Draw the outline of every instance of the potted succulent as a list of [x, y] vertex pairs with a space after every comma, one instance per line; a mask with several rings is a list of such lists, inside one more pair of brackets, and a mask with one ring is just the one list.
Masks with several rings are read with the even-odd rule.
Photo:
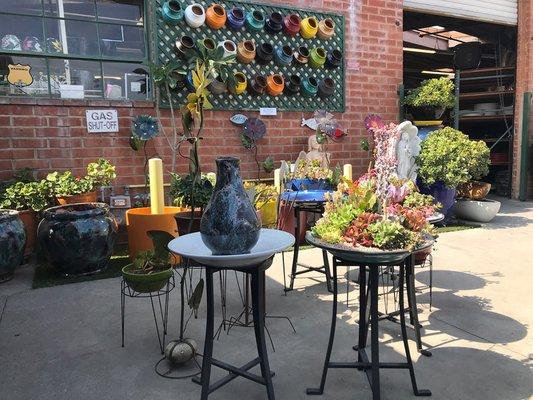
[[423, 193], [430, 194], [442, 205], [442, 212], [447, 216], [454, 203], [457, 187], [464, 183], [480, 178], [488, 173], [490, 151], [484, 142], [471, 140], [468, 136], [459, 131], [449, 127], [445, 127], [431, 133], [421, 144], [421, 151], [416, 160], [418, 168], [419, 185]]
[[24, 249], [26, 241], [26, 236], [24, 226], [19, 216], [18, 210], [0, 209], [0, 283], [10, 280], [12, 277], [15, 269], [22, 263], [24, 254]]
[[454, 92], [455, 88], [453, 81], [446, 77], [440, 78], [435, 78], [423, 81], [420, 86], [408, 92], [403, 104], [407, 106], [407, 111], [411, 113], [414, 120], [423, 121], [439, 120], [446, 109], [454, 108], [455, 100]]

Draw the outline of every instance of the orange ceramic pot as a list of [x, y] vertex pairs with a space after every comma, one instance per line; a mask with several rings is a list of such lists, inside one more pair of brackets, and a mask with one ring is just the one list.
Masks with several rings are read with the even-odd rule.
[[227, 17], [226, 12], [223, 6], [219, 4], [213, 3], [206, 11], [206, 23], [210, 28], [215, 29], [221, 29], [225, 25]]
[[281, 94], [283, 92], [284, 88], [284, 79], [282, 75], [278, 74], [273, 74], [275, 75], [270, 75], [267, 79], [267, 92], [272, 96], [277, 96]]
[[57, 197], [57, 200], [60, 205], [74, 204], [79, 203], [93, 203], [97, 202], [97, 193], [98, 192], [94, 191], [93, 192], [89, 192], [87, 193], [69, 196], [65, 196]]
[[31, 210], [25, 210], [19, 212], [19, 216], [23, 223], [26, 234], [26, 243], [24, 255], [26, 259], [30, 257], [34, 252], [35, 246], [37, 239], [37, 229], [39, 221], [39, 216], [35, 211]]
[[254, 42], [251, 40], [247, 40], [240, 42], [237, 46], [237, 60], [244, 64], [249, 64], [255, 59], [256, 55], [256, 48]]
[[325, 40], [329, 39], [334, 35], [335, 31], [335, 25], [334, 21], [330, 18], [326, 18], [326, 19], [320, 21], [318, 25], [318, 29], [317, 36], [321, 39]]
[[128, 236], [129, 252], [130, 258], [134, 258], [139, 252], [153, 249], [152, 240], [148, 237], [147, 232], [151, 230], [158, 230], [165, 231], [176, 237], [178, 235], [176, 221], [174, 216], [185, 209], [178, 207], [170, 207], [164, 207], [164, 212], [161, 214], [151, 214], [151, 207], [133, 208], [126, 211], [126, 224]]

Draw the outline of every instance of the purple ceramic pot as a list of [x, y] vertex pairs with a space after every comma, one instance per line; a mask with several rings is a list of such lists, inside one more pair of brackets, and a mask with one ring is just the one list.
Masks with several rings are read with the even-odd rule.
[[426, 194], [432, 195], [436, 201], [442, 205], [442, 209], [440, 211], [447, 217], [452, 213], [450, 213], [455, 203], [456, 189], [447, 188], [442, 181], [435, 182], [434, 184], [427, 186], [422, 182], [418, 179], [417, 183], [421, 193]]

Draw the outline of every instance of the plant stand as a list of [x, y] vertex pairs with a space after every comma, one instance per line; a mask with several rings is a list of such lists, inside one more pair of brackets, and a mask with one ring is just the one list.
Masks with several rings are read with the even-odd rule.
[[[172, 275], [165, 285], [165, 287], [157, 292], [143, 293], [137, 292], [130, 287], [125, 280], [121, 280], [121, 324], [122, 328], [121, 332], [122, 344], [124, 348], [125, 326], [125, 309], [126, 297], [133, 298], [149, 298], [155, 323], [155, 326], [161, 354], [164, 353], [165, 340], [167, 332], [169, 295], [175, 286], [175, 282], [174, 275]], [[157, 311], [153, 300], [156, 299], [159, 306], [159, 315], [161, 319], [161, 330], [159, 324]], [[161, 301], [161, 297], [164, 297], [164, 302]]]

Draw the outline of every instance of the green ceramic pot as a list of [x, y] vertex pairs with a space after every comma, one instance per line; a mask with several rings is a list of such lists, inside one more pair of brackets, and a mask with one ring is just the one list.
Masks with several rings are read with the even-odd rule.
[[259, 10], [255, 10], [253, 11], [248, 13], [246, 17], [245, 26], [246, 24], [246, 29], [250, 31], [262, 31], [265, 25], [265, 18], [264, 14], [260, 11]]
[[318, 81], [313, 77], [307, 77], [301, 80], [301, 94], [306, 97], [312, 97], [317, 95], [318, 91]]
[[10, 280], [12, 278], [15, 268], [23, 263], [24, 251], [27, 238], [22, 220], [20, 219], [18, 211], [2, 209], [0, 212], [0, 283]]
[[167, 23], [172, 24], [177, 24], [182, 20], [184, 16], [184, 12], [183, 7], [179, 1], [173, 0], [168, 0], [163, 3], [161, 11], [163, 18]]
[[128, 264], [122, 270], [122, 274], [124, 279], [130, 288], [139, 293], [144, 293], [157, 292], [163, 288], [171, 277], [173, 273], [172, 267], [163, 271], [150, 274], [139, 274], [131, 272], [134, 264]]
[[326, 61], [326, 53], [324, 49], [322, 48], [315, 48], [310, 51], [309, 65], [314, 68], [322, 68], [324, 65]]

